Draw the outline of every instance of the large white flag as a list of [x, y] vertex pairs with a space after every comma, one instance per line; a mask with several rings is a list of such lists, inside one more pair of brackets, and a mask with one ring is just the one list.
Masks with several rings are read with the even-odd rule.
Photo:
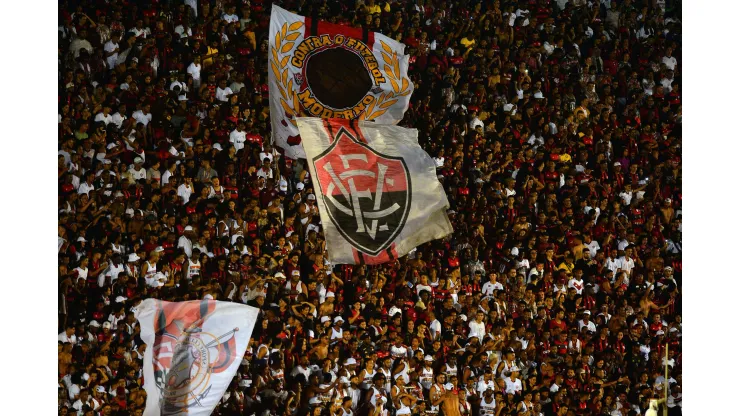
[[210, 415], [224, 394], [235, 374], [245, 353], [258, 313], [258, 309], [241, 304], [208, 300], [180, 302], [167, 302], [154, 299], [146, 299], [138, 307], [135, 314], [141, 326], [141, 338], [147, 345], [144, 357], [144, 387], [147, 393], [145, 416], [174, 415]]
[[418, 145], [417, 130], [362, 121], [337, 119], [298, 118], [297, 123], [303, 141], [328, 250], [330, 262], [352, 264], [376, 264], [386, 262], [404, 255], [419, 245], [449, 235], [453, 230], [447, 215], [449, 204], [441, 184], [438, 180], [434, 160]]
[[316, 20], [291, 13], [273, 4], [271, 15], [269, 38], [269, 75], [270, 109], [273, 142], [283, 150], [286, 156], [295, 159], [305, 157], [295, 118], [299, 116], [369, 120], [384, 124], [398, 124], [408, 107], [413, 84], [407, 76], [409, 56], [404, 54], [405, 45], [376, 32]]

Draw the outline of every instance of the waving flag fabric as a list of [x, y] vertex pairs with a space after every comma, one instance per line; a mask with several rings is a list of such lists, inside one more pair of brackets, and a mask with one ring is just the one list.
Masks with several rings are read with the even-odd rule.
[[258, 309], [241, 304], [208, 300], [180, 302], [173, 303], [147, 298], [138, 307], [135, 314], [141, 326], [141, 338], [147, 345], [144, 357], [144, 387], [147, 393], [145, 416], [164, 415], [210, 415], [224, 394], [235, 374], [245, 353], [258, 313]]
[[291, 13], [273, 4], [270, 24], [269, 45], [269, 70], [270, 106], [273, 141], [289, 157], [295, 159], [305, 157], [295, 118], [301, 116], [310, 117], [352, 119], [375, 121], [382, 124], [398, 124], [408, 107], [413, 85], [407, 75], [409, 56], [404, 54], [405, 45], [382, 34], [361, 29], [319, 21]]
[[443, 189], [437, 178], [434, 160], [418, 145], [417, 130], [362, 121], [338, 119], [298, 118], [297, 122], [305, 150], [331, 262], [343, 264], [376, 264], [390, 261], [406, 254], [420, 244], [446, 236], [453, 231], [447, 215], [449, 204]]

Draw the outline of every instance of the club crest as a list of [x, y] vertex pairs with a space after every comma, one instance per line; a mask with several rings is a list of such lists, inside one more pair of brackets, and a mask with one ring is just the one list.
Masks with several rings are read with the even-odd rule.
[[330, 133], [333, 138], [332, 145], [321, 154], [314, 158], [313, 162], [323, 199], [330, 218], [333, 224], [350, 244], [360, 252], [373, 256], [387, 249], [402, 230], [409, 214], [411, 199], [411, 185], [408, 167], [402, 158], [382, 154], [359, 140], [357, 130], [342, 127]]

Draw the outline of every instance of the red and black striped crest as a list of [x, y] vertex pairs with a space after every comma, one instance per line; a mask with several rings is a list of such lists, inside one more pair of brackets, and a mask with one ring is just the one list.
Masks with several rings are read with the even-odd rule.
[[392, 243], [402, 230], [409, 214], [411, 203], [411, 183], [408, 167], [402, 158], [385, 155], [372, 148], [367, 142], [354, 121], [340, 120], [324, 120], [324, 125], [332, 143], [326, 150], [312, 160], [316, 172], [322, 196], [332, 223], [342, 235], [358, 252], [371, 256], [376, 256], [386, 250], [392, 249]]

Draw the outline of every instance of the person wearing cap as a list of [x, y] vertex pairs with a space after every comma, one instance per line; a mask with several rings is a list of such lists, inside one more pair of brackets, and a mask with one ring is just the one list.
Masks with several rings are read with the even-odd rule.
[[516, 366], [514, 366], [510, 369], [510, 373], [509, 377], [505, 378], [506, 387], [505, 392], [509, 394], [519, 395], [523, 389], [523, 382], [519, 378], [520, 369]]
[[139, 267], [140, 257], [136, 253], [132, 253], [127, 256], [127, 261], [124, 267], [124, 271], [127, 276], [136, 279], [140, 276]]
[[129, 169], [128, 173], [133, 181], [146, 180], [147, 178], [147, 174], [146, 170], [143, 166], [144, 161], [142, 157], [135, 157], [133, 165]]
[[299, 269], [293, 269], [290, 273], [290, 279], [285, 283], [284, 288], [288, 295], [293, 299], [299, 294], [304, 294], [304, 295], [308, 293], [306, 286], [301, 280], [301, 274]]
[[591, 310], [584, 310], [582, 313], [582, 319], [578, 323], [578, 327], [579, 333], [584, 327], [591, 333], [596, 333], [596, 327], [594, 323], [590, 320], [591, 316]]
[[299, 205], [299, 209], [300, 221], [302, 225], [307, 225], [312, 223], [314, 217], [319, 215], [318, 208], [315, 203], [316, 202], [316, 198], [314, 194], [311, 193], [306, 196], [306, 202]]
[[193, 254], [193, 245], [192, 238], [195, 236], [194, 231], [192, 226], [188, 225], [183, 228], [183, 235], [179, 237], [177, 247], [178, 249], [182, 249], [185, 253], [186, 256], [190, 259]]
[[343, 337], [343, 331], [342, 326], [344, 323], [344, 319], [340, 316], [338, 316], [334, 318], [333, 323], [331, 330], [331, 340], [340, 339], [344, 338]]
[[[348, 357], [350, 358], [345, 359], [342, 367], [339, 369], [338, 376], [345, 378], [349, 381], [353, 375], [357, 374], [357, 371], [356, 371], [358, 363], [356, 359], [352, 357]], [[344, 333], [349, 335], [349, 332]], [[349, 338], [345, 336], [344, 338]]]

